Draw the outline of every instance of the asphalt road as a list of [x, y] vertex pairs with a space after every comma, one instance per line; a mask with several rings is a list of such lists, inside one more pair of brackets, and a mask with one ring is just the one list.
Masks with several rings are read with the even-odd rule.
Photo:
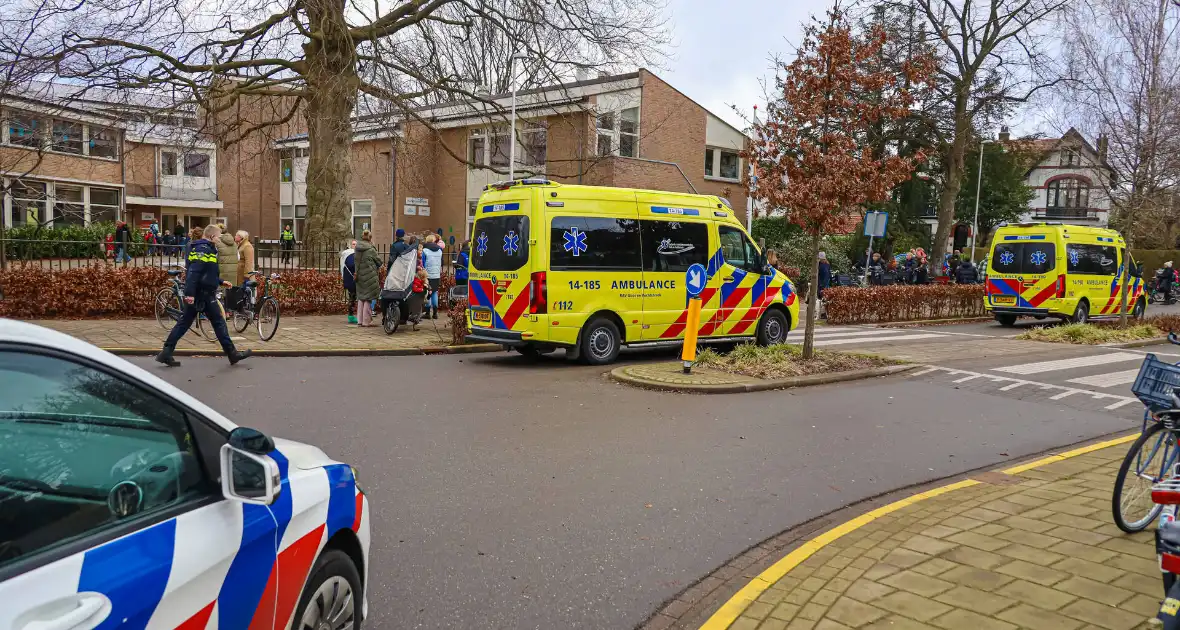
[[223, 359], [186, 359], [180, 369], [150, 368], [239, 422], [277, 435], [316, 444], [332, 456], [356, 466], [374, 508], [370, 628], [628, 628], [642, 621], [662, 602], [736, 554], [783, 529], [862, 498], [1134, 426], [1133, 421], [1108, 413], [1073, 409], [1051, 401], [1017, 399], [900, 377], [790, 391], [718, 396], [680, 395], [636, 390], [604, 380], [603, 371], [554, 360], [531, 364], [507, 354], [390, 358], [253, 359], [232, 369]]

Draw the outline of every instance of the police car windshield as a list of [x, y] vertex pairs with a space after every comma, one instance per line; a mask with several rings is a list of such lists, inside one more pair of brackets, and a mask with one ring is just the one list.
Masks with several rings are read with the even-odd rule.
[[500, 215], [481, 218], [476, 221], [473, 229], [470, 255], [473, 268], [480, 271], [513, 271], [519, 269], [527, 263], [529, 258], [529, 217], [522, 215]]

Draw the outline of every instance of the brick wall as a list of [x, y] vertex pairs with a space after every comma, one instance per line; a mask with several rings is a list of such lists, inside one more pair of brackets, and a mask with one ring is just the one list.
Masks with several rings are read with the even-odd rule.
[[563, 115], [548, 116], [547, 147], [546, 155], [547, 161], [546, 171], [550, 180], [568, 184], [577, 184], [581, 175], [582, 183], [586, 183], [585, 172], [588, 165], [584, 157], [592, 152], [593, 147], [587, 144], [593, 136], [592, 118], [587, 111]]
[[122, 167], [118, 161], [80, 156], [68, 155], [7, 147], [0, 147], [0, 169], [11, 173], [26, 174], [31, 178], [52, 179], [72, 179], [117, 184], [122, 182]]
[[154, 145], [126, 142], [125, 146], [124, 161], [124, 169], [126, 181], [126, 194], [132, 196], [141, 196], [150, 197], [156, 194], [155, 182], [156, 152]]
[[467, 195], [467, 164], [459, 160], [455, 156], [466, 158], [468, 128], [444, 129], [440, 134], [441, 138], [436, 144], [436, 156], [430, 217], [418, 217], [418, 222], [424, 230], [434, 232], [442, 228], [444, 242], [448, 244], [452, 235], [457, 243], [463, 240], [466, 217]]
[[387, 244], [392, 241], [393, 231], [391, 223], [391, 191], [390, 158], [391, 145], [389, 140], [374, 140], [354, 143], [351, 154], [351, 175], [349, 185], [349, 199], [371, 199], [373, 203], [373, 215], [371, 223], [374, 243]]

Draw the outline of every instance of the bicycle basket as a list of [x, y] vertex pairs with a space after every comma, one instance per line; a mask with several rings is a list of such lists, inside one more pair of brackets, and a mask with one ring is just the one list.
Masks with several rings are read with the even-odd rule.
[[1142, 364], [1140, 370], [1132, 387], [1132, 391], [1151, 411], [1161, 411], [1173, 408], [1173, 392], [1174, 388], [1180, 387], [1180, 366], [1158, 360], [1154, 354], [1148, 354]]
[[242, 287], [234, 286], [226, 290], [224, 296], [224, 304], [227, 310], [234, 311], [239, 310], [244, 306], [246, 299], [246, 292]]

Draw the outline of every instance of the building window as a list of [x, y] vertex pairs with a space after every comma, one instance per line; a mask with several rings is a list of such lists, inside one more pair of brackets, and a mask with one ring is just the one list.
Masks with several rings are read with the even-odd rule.
[[292, 172], [293, 158], [283, 158], [280, 162], [280, 182], [284, 183], [288, 183], [292, 182], [293, 175]]
[[510, 164], [508, 159], [510, 142], [510, 137], [508, 127], [502, 126], [493, 128], [491, 135], [490, 152], [490, 158], [489, 162], [491, 166], [505, 168]]
[[97, 127], [90, 127], [89, 132], [89, 155], [93, 156], [113, 159], [118, 157], [118, 137], [115, 130]]
[[280, 206], [281, 230], [289, 224], [293, 225], [294, 236], [297, 241], [302, 237], [306, 217], [307, 205], [299, 205], [295, 206], [287, 205]]
[[52, 149], [56, 151], [81, 155], [83, 151], [83, 124], [74, 122], [54, 119], [52, 123]]
[[161, 174], [165, 176], [176, 176], [178, 173], [178, 157], [176, 152], [165, 151], [161, 153]]
[[472, 129], [469, 134], [468, 147], [468, 160], [471, 165], [475, 167], [488, 166], [487, 147], [487, 133], [485, 129]]
[[7, 111], [8, 142], [15, 145], [37, 148], [41, 147], [41, 121], [36, 116]]
[[616, 155], [627, 157], [639, 157], [639, 109], [635, 107], [622, 110], [618, 112], [605, 112], [597, 115], [597, 154], [601, 156]]
[[52, 220], [54, 227], [60, 227], [64, 225], [85, 225], [85, 210], [83, 188], [79, 186], [70, 186], [62, 184], [55, 184], [55, 194], [54, 213]]
[[14, 226], [27, 225], [35, 225], [47, 220], [45, 213], [47, 201], [46, 184], [41, 182], [17, 180], [13, 183], [10, 190], [11, 202], [10, 225]]
[[524, 166], [539, 166], [543, 167], [546, 163], [547, 153], [547, 128], [545, 124], [526, 121], [520, 125], [517, 158], [517, 164]]
[[372, 218], [373, 200], [352, 200], [352, 216], [353, 238], [360, 239], [364, 231], [372, 229]]
[[120, 208], [120, 190], [91, 187], [89, 191], [89, 208], [90, 224], [113, 222], [118, 220]]
[[1068, 177], [1051, 181], [1047, 187], [1047, 196], [1046, 215], [1064, 217], [1084, 217], [1088, 214], [1089, 204], [1088, 196], [1089, 192], [1089, 184], [1084, 179], [1073, 177]]
[[740, 156], [737, 151], [721, 149], [705, 148], [705, 176], [734, 181], [740, 180]]
[[205, 178], [209, 177], [210, 155], [202, 153], [186, 153], [184, 156], [184, 176], [189, 177], [200, 177]]
[[477, 210], [478, 200], [469, 200], [467, 212], [465, 238], [470, 239], [472, 235], [472, 230]]
[[1074, 149], [1063, 149], [1060, 154], [1060, 166], [1076, 166], [1080, 165], [1080, 154]]

